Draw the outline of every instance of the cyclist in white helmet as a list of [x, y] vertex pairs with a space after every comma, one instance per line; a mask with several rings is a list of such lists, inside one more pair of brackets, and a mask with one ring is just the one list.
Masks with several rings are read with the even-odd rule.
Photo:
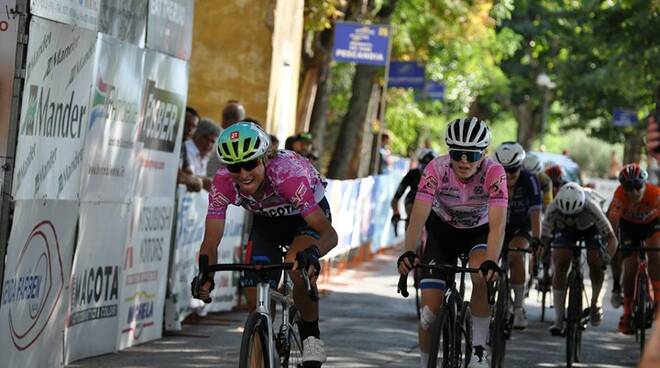
[[[526, 154], [522, 146], [515, 142], [504, 142], [496, 149], [494, 157], [504, 168], [506, 172], [509, 197], [508, 208], [508, 216], [505, 234], [504, 245], [515, 249], [527, 249], [531, 242], [536, 246], [540, 243], [542, 199], [538, 181], [534, 175], [522, 167]], [[508, 257], [510, 266], [511, 284], [514, 294], [514, 315], [513, 328], [523, 329], [527, 327], [528, 323], [523, 305], [525, 294], [525, 264], [524, 253], [518, 252], [509, 252]]]
[[[506, 178], [503, 167], [498, 163], [484, 155], [490, 141], [490, 132], [485, 122], [477, 118], [468, 118], [452, 121], [448, 127], [445, 140], [449, 148], [449, 154], [437, 157], [426, 166], [416, 194], [405, 239], [406, 250], [397, 261], [398, 271], [405, 276], [417, 263], [455, 264], [460, 254], [468, 254], [470, 267], [481, 268], [486, 275], [472, 274], [473, 290], [470, 303], [473, 317], [473, 340], [474, 352], [469, 367], [491, 367], [486, 343], [491, 313], [487, 298], [486, 279], [491, 280], [495, 270], [499, 269], [497, 265], [504, 236], [508, 200]], [[420, 283], [422, 312], [420, 318], [419, 339], [421, 354], [420, 367], [426, 367], [429, 359], [430, 329], [439, 312], [446, 286], [447, 274], [422, 270]], [[423, 226], [427, 226], [427, 242], [421, 257], [414, 252], [420, 240]]]
[[543, 170], [541, 162], [538, 156], [532, 153], [528, 153], [523, 161], [523, 168], [535, 175], [539, 183], [542, 194], [543, 204], [543, 209], [547, 208], [548, 205], [552, 202], [553, 198], [553, 186], [552, 182], [550, 178]]
[[[542, 244], [547, 247], [551, 243], [560, 246], [574, 246], [578, 241], [583, 240], [588, 248], [587, 254], [592, 290], [590, 309], [590, 320], [592, 325], [596, 326], [600, 324], [602, 317], [602, 311], [598, 304], [598, 300], [604, 277], [601, 254], [604, 241], [607, 242], [607, 252], [611, 258], [616, 248], [617, 241], [611, 225], [603, 212], [584, 190], [576, 183], [570, 182], [562, 186], [557, 195], [546, 211], [542, 227]], [[572, 253], [570, 249], [552, 249], [552, 261], [554, 270], [553, 281], [553, 300], [556, 318], [554, 323], [550, 328], [550, 333], [555, 336], [563, 335], [564, 325], [564, 310], [567, 282], [567, 275]]]

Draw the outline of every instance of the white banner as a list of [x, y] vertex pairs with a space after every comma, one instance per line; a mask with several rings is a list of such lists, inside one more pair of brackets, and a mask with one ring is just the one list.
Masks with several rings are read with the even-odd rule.
[[136, 198], [133, 213], [133, 221], [129, 235], [131, 240], [127, 245], [124, 252], [124, 256], [119, 318], [121, 334], [119, 338], [119, 349], [123, 349], [131, 346], [161, 337], [170, 245], [174, 212], [174, 198]]
[[130, 202], [135, 195], [135, 181], [137, 173], [137, 131], [142, 89], [142, 66], [144, 58], [144, 50], [106, 35], [99, 34], [94, 64], [93, 85], [88, 127], [86, 135], [82, 175], [81, 200], [85, 201]]
[[95, 31], [97, 27], [99, 12], [99, 6], [101, 1], [108, 1], [106, 0], [30, 0], [30, 10], [32, 14], [45, 18]]
[[147, 47], [151, 49], [158, 50], [181, 59], [190, 60], [192, 45], [192, 35], [194, 4], [194, 0], [149, 0], [149, 6], [147, 28]]
[[[18, 19], [11, 15], [8, 10], [14, 8], [15, 0], [0, 0], [0, 51], [0, 86], [0, 165], [4, 165], [7, 154], [7, 140], [9, 136], [9, 123], [11, 110], [12, 94], [12, 89], [14, 74], [15, 59], [16, 55], [15, 53], [17, 38]], [[0, 189], [4, 179], [4, 175], [0, 175]]]
[[138, 126], [138, 144], [141, 148], [141, 152], [138, 156], [139, 166], [137, 195], [144, 197], [174, 197], [184, 120], [188, 85], [188, 67], [187, 62], [152, 51], [147, 51], [144, 66], [144, 78], [141, 107]]
[[78, 239], [70, 285], [71, 289], [70, 305], [65, 337], [66, 343], [65, 359], [66, 363], [87, 357], [109, 353], [115, 351], [119, 333], [119, 325], [118, 314], [123, 285], [121, 272], [123, 261], [122, 257], [128, 234], [130, 205], [117, 203], [91, 203], [83, 202], [80, 206], [80, 223]]
[[61, 366], [62, 359], [64, 323], [69, 291], [67, 285], [71, 267], [71, 262], [78, 211], [78, 204], [74, 201], [40, 201], [17, 201], [12, 230], [8, 245], [2, 297], [2, 303], [0, 307], [0, 354], [3, 367], [31, 367], [35, 366], [50, 367]]
[[[218, 248], [218, 263], [242, 263], [241, 255], [242, 237], [243, 228], [246, 212], [242, 207], [230, 206], [227, 211], [226, 216], [224, 233], [220, 244]], [[207, 307], [210, 312], [228, 311], [237, 305], [238, 299], [239, 272], [221, 272], [214, 275], [215, 288], [212, 294], [213, 298], [213, 302]]]
[[96, 33], [71, 26], [33, 17], [30, 26], [30, 40], [28, 45], [27, 68], [27, 75], [24, 89], [13, 185], [13, 194], [15, 199], [32, 199], [37, 198], [60, 199], [78, 199], [85, 127], [89, 118], [89, 99], [96, 39]]
[[143, 48], [145, 46], [146, 34], [147, 8], [148, 0], [124, 0], [120, 1], [114, 0], [102, 0], [100, 6], [100, 12], [98, 22], [98, 28], [99, 32], [110, 35]]

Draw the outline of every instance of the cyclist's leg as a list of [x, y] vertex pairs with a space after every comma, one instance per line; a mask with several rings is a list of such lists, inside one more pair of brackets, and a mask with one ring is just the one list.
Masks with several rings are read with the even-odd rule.
[[[281, 254], [275, 243], [265, 236], [269, 227], [264, 226], [262, 222], [255, 217], [254, 225], [251, 232], [246, 255], [245, 263], [253, 264], [257, 262], [265, 262], [273, 264], [277, 264], [281, 263]], [[257, 284], [260, 280], [256, 273], [246, 271], [240, 280], [241, 287], [246, 297], [249, 310], [252, 311], [256, 309], [256, 288]], [[277, 288], [280, 278], [281, 272], [277, 271], [268, 271], [267, 280], [271, 288]]]
[[588, 248], [587, 253], [587, 260], [589, 267], [592, 293], [591, 297], [590, 308], [591, 324], [596, 327], [600, 324], [602, 317], [602, 310], [599, 305], [599, 299], [604, 279], [603, 255], [606, 251], [606, 245], [602, 240], [601, 236], [594, 226], [583, 231], [583, 237]]
[[[555, 321], [553, 325], [550, 329], [551, 333], [556, 334], [561, 332], [563, 328], [563, 323], [565, 312], [565, 303], [567, 287], [567, 275], [570, 264], [572, 253], [571, 249], [552, 249], [552, 261], [554, 270], [552, 283], [553, 289], [553, 303], [555, 311]], [[560, 246], [570, 246], [576, 244], [576, 233], [570, 229], [564, 229], [563, 232], [557, 234], [553, 244]]]
[[[488, 303], [487, 289], [486, 284], [481, 275], [472, 273], [471, 278], [473, 288], [471, 293], [470, 306], [472, 315], [473, 327], [473, 346], [480, 346], [484, 349], [486, 349], [490, 321], [491, 307]], [[464, 241], [468, 244], [469, 254], [469, 266], [473, 268], [479, 268], [482, 263], [486, 260], [487, 239], [489, 230], [487, 224], [473, 229], [465, 230]]]
[[[656, 304], [660, 303], [660, 252], [647, 252], [649, 273], [652, 282], [654, 297]], [[646, 240], [646, 247], [651, 248], [660, 249], [660, 219], [656, 219], [650, 226]]]
[[[524, 295], [525, 291], [524, 288], [526, 279], [525, 264], [525, 253], [517, 252], [509, 252], [509, 264], [511, 272], [511, 276], [510, 279], [512, 288], [514, 292], [514, 308], [523, 308]], [[509, 248], [527, 249], [529, 246], [529, 232], [527, 229], [521, 228], [511, 240], [509, 244]]]

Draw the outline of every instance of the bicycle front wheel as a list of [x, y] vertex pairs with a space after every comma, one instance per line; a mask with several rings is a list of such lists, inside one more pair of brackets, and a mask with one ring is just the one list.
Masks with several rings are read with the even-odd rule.
[[248, 317], [244, 327], [240, 351], [239, 368], [270, 368], [269, 362], [268, 343], [268, 325], [264, 317], [253, 311]]
[[455, 332], [455, 342], [457, 349], [455, 349], [457, 355], [455, 360], [456, 362], [455, 366], [467, 368], [472, 355], [472, 318], [469, 303], [470, 302], [464, 301], [462, 311], [459, 315], [457, 329]]
[[645, 274], [640, 273], [637, 283], [635, 292], [636, 292], [634, 315], [635, 316], [634, 321], [637, 337], [640, 344], [640, 354], [643, 353], [645, 343], [646, 323], [647, 296], [648, 290], [648, 281]]
[[449, 368], [453, 366], [452, 362], [453, 350], [453, 335], [452, 322], [450, 317], [448, 308], [446, 306], [442, 306], [436, 319], [432, 326], [431, 335], [431, 343], [429, 351], [429, 355], [428, 368], [437, 368], [435, 367]]
[[289, 310], [288, 338], [287, 338], [285, 351], [280, 358], [280, 362], [281, 368], [296, 368], [302, 365], [303, 346], [300, 333], [300, 329], [302, 322], [300, 314], [295, 306], [292, 306]]
[[581, 320], [583, 311], [582, 306], [582, 284], [580, 279], [574, 273], [569, 276], [569, 300], [567, 312], [566, 339], [566, 357], [567, 367], [571, 368], [574, 362], [580, 362], [581, 338], [582, 333], [581, 324]]
[[507, 325], [509, 321], [509, 291], [507, 278], [503, 276], [498, 282], [497, 289], [497, 298], [494, 319], [492, 322], [491, 336], [490, 340], [492, 351], [492, 368], [499, 368], [503, 366], [507, 338], [506, 333]]

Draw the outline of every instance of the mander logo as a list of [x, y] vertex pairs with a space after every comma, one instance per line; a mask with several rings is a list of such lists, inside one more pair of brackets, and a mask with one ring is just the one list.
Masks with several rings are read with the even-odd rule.
[[29, 348], [40, 336], [46, 328], [58, 305], [64, 285], [64, 276], [59, 244], [56, 229], [50, 221], [43, 221], [34, 227], [20, 251], [12, 276], [4, 281], [2, 299], [2, 308], [8, 308], [9, 320], [9, 334], [16, 349], [20, 351]]

